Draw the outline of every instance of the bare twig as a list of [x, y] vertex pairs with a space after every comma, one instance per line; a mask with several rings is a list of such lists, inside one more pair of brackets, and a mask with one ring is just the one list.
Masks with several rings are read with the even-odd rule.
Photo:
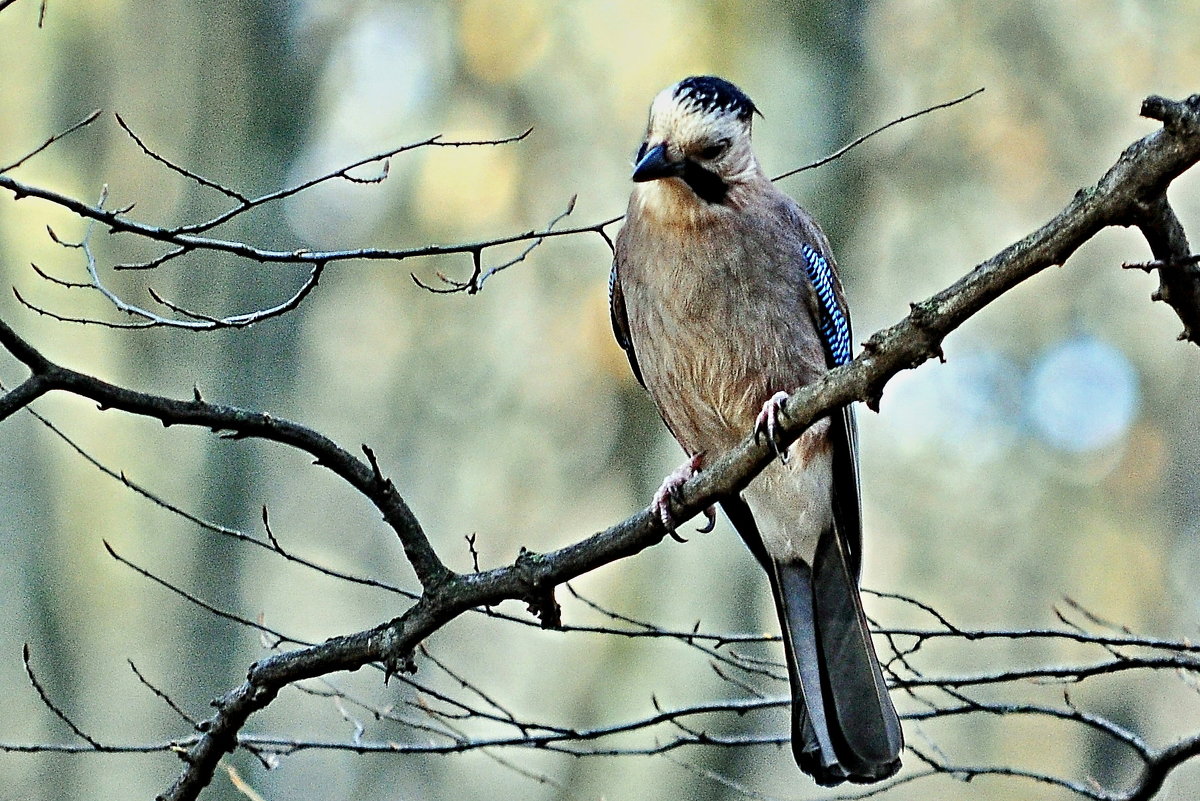
[[517, 718], [512, 712], [476, 683], [469, 680], [449, 667], [446, 663], [435, 656], [422, 644], [419, 648], [421, 654], [462, 687], [477, 697], [501, 715], [506, 720], [523, 731], [529, 727]]
[[[104, 464], [50, 420], [32, 408], [25, 408], [28, 413], [79, 456], [103, 474], [117, 481], [130, 491], [173, 515], [204, 530], [275, 553], [286, 560], [332, 578], [388, 592], [412, 599], [418, 596], [413, 592], [377, 579], [352, 574], [322, 565], [295, 554], [283, 548], [271, 529], [266, 506], [262, 507], [262, 517], [268, 542], [263, 541], [242, 531], [212, 522], [186, 510], [130, 478], [125, 472], [116, 470]], [[4, 385], [0, 383], [0, 392], [4, 391]]]
[[93, 288], [91, 282], [74, 282], [58, 278], [47, 273], [40, 268], [35, 263], [31, 263], [30, 266], [38, 276], [50, 283], [66, 288], [75, 289], [88, 289]]
[[24, 666], [28, 679], [43, 703], [52, 713], [68, 726], [75, 735], [86, 742], [90, 746], [90, 750], [99, 751], [108, 750], [102, 744], [87, 734], [57, 705], [53, 702], [33, 671], [30, 659], [30, 647], [26, 642], [23, 647], [22, 656]]
[[892, 127], [935, 111], [951, 107], [965, 102], [986, 90], [983, 86], [973, 91], [952, 100], [930, 106], [915, 112], [894, 119], [859, 137], [828, 155], [808, 164], [798, 167], [775, 176], [772, 180], [778, 181], [803, 171], [820, 167], [837, 159], [874, 136]]
[[[134, 330], [154, 327], [158, 324], [151, 321], [127, 322], [122, 323], [90, 318], [59, 314], [37, 305], [27, 300], [14, 286], [12, 290], [17, 301], [26, 308], [38, 314], [60, 322], [64, 322], [98, 326], [104, 328]], [[90, 284], [85, 284], [88, 289], [95, 288]]]
[[[524, 260], [530, 253], [544, 242], [548, 234], [553, 231], [556, 225], [572, 213], [577, 199], [577, 194], [570, 199], [565, 210], [551, 220], [543, 229], [544, 233], [531, 240], [518, 255], [486, 270], [482, 266], [482, 249], [471, 252], [473, 268], [471, 276], [464, 281], [456, 281], [439, 272], [435, 275], [445, 286], [440, 288], [429, 285], [421, 281], [414, 273], [409, 273], [412, 280], [420, 287], [436, 294], [444, 294], [462, 292], [474, 294], [482, 290], [484, 282], [493, 275]], [[603, 235], [602, 228], [606, 223], [600, 223], [598, 229], [594, 227], [589, 230], [596, 230]]]
[[[45, 142], [7, 166], [0, 167], [0, 174], [12, 171], [67, 136], [93, 123], [101, 115], [101, 110], [97, 109], [79, 121], [64, 130], [49, 137]], [[0, 12], [9, 3], [14, 0], [8, 0], [0, 5]]]
[[139, 681], [194, 729], [198, 729], [199, 725], [198, 721], [190, 715], [167, 694], [149, 681], [137, 667], [133, 661], [127, 659], [127, 663]]
[[980, 776], [1003, 776], [1020, 778], [1061, 788], [1093, 801], [1114, 801], [1108, 794], [1084, 783], [1067, 780], [1044, 773], [1006, 766], [974, 766], [949, 764], [916, 748], [910, 746], [907, 750], [938, 773], [947, 774], [964, 782], [969, 782]]
[[952, 624], [934, 608], [907, 595], [893, 592], [883, 592], [864, 588], [863, 592], [881, 598], [896, 600], [917, 608], [931, 616], [949, 632], [958, 635], [963, 635], [962, 630]]
[[371, 468], [324, 436], [303, 426], [262, 413], [210, 404], [197, 397], [189, 401], [174, 400], [124, 389], [52, 363], [0, 319], [0, 344], [35, 374], [0, 399], [0, 421], [50, 391], [64, 391], [92, 399], [103, 409], [114, 408], [158, 419], [167, 424], [195, 425], [215, 431], [231, 431], [240, 436], [279, 442], [315, 457], [316, 463], [334, 472], [374, 503], [400, 540], [409, 561], [424, 586], [435, 586], [451, 574], [437, 556], [412, 511], [390, 482], [378, 482]]
[[213, 189], [243, 204], [250, 204], [250, 199], [236, 191], [197, 174], [177, 164], [162, 156], [147, 146], [143, 140], [137, 135], [119, 113], [114, 113], [117, 123], [145, 155], [201, 186]]
[[236, 624], [268, 634], [275, 639], [274, 647], [287, 643], [302, 646], [311, 646], [312, 643], [292, 637], [262, 624], [223, 610], [209, 603], [165, 579], [138, 565], [117, 553], [110, 543], [102, 541], [107, 552], [116, 561], [132, 569], [140, 575], [161, 586], [208, 613]]
[[[275, 306], [226, 317], [215, 317], [187, 309], [165, 298], [152, 288], [147, 290], [155, 301], [188, 319], [168, 318], [126, 301], [105, 285], [101, 278], [90, 244], [90, 238], [95, 220], [89, 220], [83, 240], [77, 243], [65, 242], [50, 229], [51, 238], [63, 247], [80, 249], [84, 254], [89, 283], [84, 285], [50, 279], [40, 270], [36, 271], [56, 284], [72, 287], [89, 286], [99, 292], [118, 310], [143, 320], [137, 327], [162, 326], [198, 331], [209, 331], [222, 328], [243, 328], [286, 313], [298, 307], [317, 285], [326, 265], [323, 261], [312, 265], [309, 275], [293, 295]], [[17, 297], [24, 305], [61, 320], [65, 319], [27, 303], [18, 293]], [[108, 190], [105, 186], [96, 208], [104, 208]], [[81, 322], [101, 322], [90, 320], [81, 320]]]
[[[212, 182], [204, 183], [228, 195], [237, 197], [241, 203], [228, 211], [202, 223], [182, 226], [175, 230], [182, 233], [198, 233], [215, 228], [248, 210], [287, 198], [326, 182], [340, 178], [356, 183], [376, 183], [386, 178], [388, 159], [406, 152], [427, 147], [467, 148], [474, 147], [491, 147], [521, 142], [533, 132], [532, 127], [519, 134], [507, 137], [472, 140], [443, 140], [440, 134], [363, 158], [352, 163], [286, 188], [251, 199], [246, 198]], [[374, 163], [383, 163], [383, 170], [380, 176], [370, 179], [356, 178], [351, 175], [352, 171]]]

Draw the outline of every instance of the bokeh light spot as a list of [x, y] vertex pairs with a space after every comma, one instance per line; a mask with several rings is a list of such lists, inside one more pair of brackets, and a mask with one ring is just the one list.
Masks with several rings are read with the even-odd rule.
[[980, 350], [951, 356], [947, 363], [913, 373], [900, 373], [891, 383], [885, 396], [892, 404], [888, 412], [900, 440], [913, 450], [932, 449], [961, 463], [984, 463], [1001, 457], [1014, 442], [1017, 435], [1013, 420], [1019, 405], [1018, 367], [1009, 359], [996, 351]]
[[1084, 452], [1109, 446], [1126, 435], [1135, 417], [1139, 402], [1139, 384], [1137, 374], [1126, 356], [1112, 345], [1091, 337], [1077, 337], [1055, 345], [1040, 356], [1030, 373], [1028, 392], [1028, 415], [1038, 436], [1051, 446], [1068, 452]]

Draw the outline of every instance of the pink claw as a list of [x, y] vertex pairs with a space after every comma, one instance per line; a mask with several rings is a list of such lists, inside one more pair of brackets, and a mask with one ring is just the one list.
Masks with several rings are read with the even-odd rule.
[[782, 408], [788, 397], [788, 393], [779, 390], [765, 402], [756, 419], [754, 430], [756, 437], [764, 433], [782, 463], [787, 464], [789, 459], [786, 449], [781, 449], [778, 440], [778, 417]]
[[[680, 487], [699, 472], [704, 459], [704, 453], [698, 453], [681, 465], [665, 478], [659, 489], [655, 492], [651, 507], [658, 515], [664, 527], [673, 538], [680, 542], [687, 542], [676, 533], [677, 522], [670, 508], [671, 499], [677, 499]], [[697, 531], [703, 533], [711, 532], [715, 526], [716, 516], [715, 508], [711, 506], [704, 510], [708, 523]]]

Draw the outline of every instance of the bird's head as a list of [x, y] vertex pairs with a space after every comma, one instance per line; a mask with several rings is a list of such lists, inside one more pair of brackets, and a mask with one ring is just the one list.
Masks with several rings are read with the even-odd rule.
[[752, 115], [758, 111], [750, 98], [730, 82], [714, 76], [688, 77], [659, 93], [651, 105], [647, 135], [637, 155], [632, 180], [638, 183], [672, 178], [681, 180], [703, 201], [716, 204], [723, 203], [731, 185], [746, 180], [758, 172], [758, 166], [751, 148], [750, 139]]

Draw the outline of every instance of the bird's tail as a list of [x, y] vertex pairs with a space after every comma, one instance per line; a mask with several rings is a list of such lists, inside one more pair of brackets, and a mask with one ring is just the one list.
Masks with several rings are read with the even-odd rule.
[[832, 528], [821, 535], [811, 567], [803, 562], [774, 563], [771, 577], [784, 636], [793, 695], [792, 736], [793, 751], [798, 765], [821, 785], [830, 786], [843, 782], [868, 783], [884, 780], [899, 770], [903, 738], [898, 716], [888, 694], [867, 627], [855, 577], [849, 567], [843, 545]]

